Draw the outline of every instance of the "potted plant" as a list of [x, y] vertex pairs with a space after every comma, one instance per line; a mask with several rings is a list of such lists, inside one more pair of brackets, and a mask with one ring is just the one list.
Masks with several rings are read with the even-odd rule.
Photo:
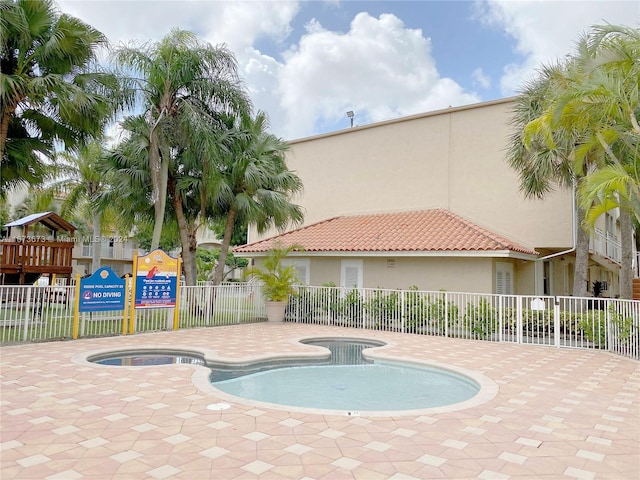
[[295, 265], [283, 266], [282, 261], [290, 252], [302, 250], [301, 246], [293, 245], [286, 248], [276, 247], [271, 249], [268, 253], [261, 267], [254, 267], [250, 268], [245, 272], [245, 276], [249, 276], [257, 278], [262, 284], [268, 321], [279, 322], [283, 321], [287, 304], [290, 296], [296, 293], [295, 287], [299, 282]]

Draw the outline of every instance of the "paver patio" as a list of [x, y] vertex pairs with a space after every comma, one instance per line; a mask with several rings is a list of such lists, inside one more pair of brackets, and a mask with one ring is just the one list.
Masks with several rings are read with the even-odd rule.
[[[640, 479], [640, 363], [604, 352], [485, 342], [321, 326], [263, 323], [116, 337], [2, 347], [0, 451], [2, 479], [49, 479], [53, 480], [96, 479], [324, 479], [403, 480], [439, 478], [472, 479]], [[119, 367], [90, 364], [82, 360], [88, 352], [129, 347], [197, 348], [211, 350], [224, 359], [236, 360], [316, 349], [296, 342], [303, 337], [342, 337], [382, 339], [390, 344], [377, 352], [382, 356], [439, 362], [480, 373], [499, 385], [498, 393], [483, 404], [452, 412], [380, 416], [311, 413], [228, 398], [206, 383], [206, 367], [187, 365]], [[222, 401], [231, 407], [222, 411], [207, 408]]]

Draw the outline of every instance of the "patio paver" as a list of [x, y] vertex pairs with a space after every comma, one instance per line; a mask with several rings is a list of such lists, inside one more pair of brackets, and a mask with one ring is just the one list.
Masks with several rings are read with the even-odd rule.
[[[0, 476], [4, 479], [241, 479], [387, 479], [402, 480], [436, 478], [640, 479], [640, 363], [604, 352], [528, 345], [504, 344], [322, 326], [263, 323], [104, 338], [1, 347], [0, 406]], [[206, 368], [186, 364], [140, 367], [119, 367], [88, 364], [78, 360], [89, 351], [149, 347], [206, 349], [234, 361], [294, 352], [306, 352], [315, 347], [299, 344], [296, 339], [314, 337], [378, 338], [389, 343], [376, 353], [389, 358], [410, 357], [419, 361], [443, 363], [480, 373], [499, 385], [498, 393], [485, 403], [457, 411], [379, 416], [311, 413], [236, 399], [203, 384]]]

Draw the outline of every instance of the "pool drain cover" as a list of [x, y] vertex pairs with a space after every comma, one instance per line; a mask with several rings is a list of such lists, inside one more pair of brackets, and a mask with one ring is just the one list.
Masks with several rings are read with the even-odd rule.
[[230, 408], [230, 405], [225, 403], [214, 403], [216, 404], [211, 404], [207, 406], [207, 409], [210, 410], [218, 411], [219, 410], [224, 410]]

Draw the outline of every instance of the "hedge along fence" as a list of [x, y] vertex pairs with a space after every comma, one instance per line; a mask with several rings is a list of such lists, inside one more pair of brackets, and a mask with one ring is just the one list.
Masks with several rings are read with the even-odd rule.
[[563, 297], [518, 296], [465, 293], [420, 291], [416, 288], [405, 290], [367, 289], [347, 289], [331, 286], [319, 287], [301, 287], [290, 303], [287, 312], [287, 321], [321, 324], [481, 340], [540, 344], [570, 347], [606, 349], [636, 359], [640, 357], [640, 339], [638, 334], [640, 323], [640, 302], [614, 299]]
[[[331, 325], [480, 340], [551, 345], [567, 347], [604, 349], [635, 359], [640, 359], [640, 302], [623, 300], [594, 298], [517, 296], [468, 293], [419, 291], [416, 287], [406, 290], [371, 289], [346, 289], [333, 286], [315, 287], [303, 286], [290, 300], [285, 321]], [[0, 286], [0, 344], [65, 339], [72, 338], [75, 292], [74, 287], [22, 286]], [[260, 286], [255, 284], [234, 283], [220, 286], [181, 286], [177, 328], [190, 328], [248, 323], [265, 320], [265, 312]], [[122, 312], [95, 312], [81, 317], [80, 338], [123, 334]], [[133, 333], [173, 329], [172, 309], [136, 309], [133, 321]]]

